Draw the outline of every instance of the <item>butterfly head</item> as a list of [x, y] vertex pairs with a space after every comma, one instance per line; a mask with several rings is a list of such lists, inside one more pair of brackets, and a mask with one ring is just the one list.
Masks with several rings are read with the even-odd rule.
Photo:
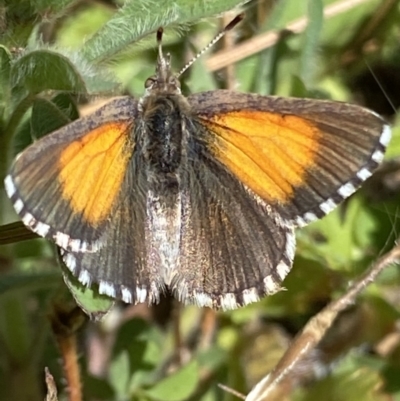
[[157, 64], [156, 69], [156, 73], [145, 81], [146, 96], [150, 95], [171, 94], [181, 94], [181, 89], [179, 80], [175, 74], [171, 70], [171, 57], [169, 53], [164, 55], [162, 48], [162, 39], [163, 29], [159, 28], [157, 32], [158, 54]]

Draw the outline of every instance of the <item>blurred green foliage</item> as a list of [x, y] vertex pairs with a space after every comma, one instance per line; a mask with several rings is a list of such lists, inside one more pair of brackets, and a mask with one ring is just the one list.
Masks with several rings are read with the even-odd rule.
[[[180, 335], [176, 329], [176, 316], [167, 300], [155, 308], [118, 306], [100, 322], [87, 324], [78, 334], [83, 387], [86, 400], [153, 400], [167, 401], [200, 400], [230, 400], [235, 398], [216, 386], [220, 382], [246, 394], [275, 364], [290, 340], [316, 312], [340, 294], [380, 255], [393, 246], [399, 231], [398, 221], [400, 133], [396, 109], [400, 104], [400, 7], [398, 1], [370, 0], [333, 15], [323, 16], [323, 8], [336, 2], [327, 0], [253, 0], [235, 10], [246, 10], [246, 19], [232, 33], [241, 45], [272, 28], [282, 32], [276, 43], [240, 60], [233, 68], [234, 86], [239, 90], [275, 95], [329, 98], [362, 103], [386, 116], [394, 124], [394, 137], [387, 154], [388, 162], [362, 189], [334, 213], [298, 232], [298, 247], [294, 267], [284, 284], [287, 290], [242, 309], [213, 316], [192, 306], [180, 309]], [[145, 79], [154, 72], [156, 51], [154, 31], [160, 26], [165, 26], [164, 49], [172, 54], [173, 65], [179, 70], [192, 54], [208, 43], [222, 25], [216, 16], [245, 2], [237, 0], [164, 0], [100, 1], [44, 0], [38, 1], [6, 0], [0, 8], [0, 224], [18, 220], [4, 193], [2, 181], [12, 158], [31, 142], [78, 117], [78, 103], [127, 91], [141, 97]], [[48, 366], [59, 384], [60, 400], [66, 399], [62, 371], [48, 316], [57, 304], [69, 305], [74, 303], [68, 294], [53, 247], [41, 239], [0, 247], [0, 400], [35, 401], [44, 399], [44, 367]], [[397, 266], [388, 268], [363, 294], [359, 302], [340, 317], [319, 350], [316, 360], [305, 366], [305, 370], [320, 369], [318, 374], [284, 398], [296, 400], [400, 400], [399, 290], [400, 276]], [[185, 93], [228, 86], [226, 70], [208, 71], [206, 54], [184, 74]], [[89, 312], [107, 311], [111, 306], [110, 299], [100, 299], [67, 277], [66, 282], [80, 305]], [[291, 22], [304, 17], [310, 19], [307, 28], [298, 34], [282, 30]], [[217, 52], [226, 45], [222, 41], [209, 52]]]

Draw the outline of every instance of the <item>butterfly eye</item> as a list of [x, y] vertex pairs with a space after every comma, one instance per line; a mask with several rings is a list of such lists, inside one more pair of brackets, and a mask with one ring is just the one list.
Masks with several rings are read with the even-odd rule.
[[150, 78], [146, 79], [145, 84], [144, 83], [145, 88], [149, 88], [151, 86], [156, 82], [156, 78], [154, 77], [148, 77]]
[[169, 83], [174, 86], [178, 88], [182, 87], [181, 86], [179, 79], [178, 79], [174, 76], [172, 77], [171, 78]]

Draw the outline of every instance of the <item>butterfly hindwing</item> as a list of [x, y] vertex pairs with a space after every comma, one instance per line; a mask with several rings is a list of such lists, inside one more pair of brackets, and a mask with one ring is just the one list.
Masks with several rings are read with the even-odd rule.
[[37, 141], [16, 158], [5, 181], [7, 192], [23, 222], [39, 235], [52, 239], [61, 247], [69, 251], [92, 251], [99, 248], [103, 234], [121, 187], [126, 169], [134, 148], [134, 142], [131, 134], [137, 111], [137, 103], [132, 97], [122, 97], [114, 100], [97, 110], [94, 114], [80, 119]]
[[[204, 143], [191, 143], [189, 146], [194, 152], [188, 155], [188, 166], [182, 176], [182, 216], [180, 256], [179, 268], [171, 286], [172, 290], [177, 293], [178, 298], [203, 306], [230, 309], [256, 301], [265, 294], [271, 294], [279, 290], [281, 283], [291, 267], [294, 255], [295, 243], [293, 228], [279, 225], [269, 216], [268, 209], [262, 204], [257, 204], [237, 179], [226, 171], [222, 165], [211, 157]], [[198, 125], [191, 128], [198, 134], [205, 129]]]

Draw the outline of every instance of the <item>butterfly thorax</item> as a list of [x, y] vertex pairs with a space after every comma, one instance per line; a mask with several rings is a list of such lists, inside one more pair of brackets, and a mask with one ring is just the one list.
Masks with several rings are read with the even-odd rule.
[[175, 186], [179, 186], [179, 171], [185, 163], [185, 153], [184, 151], [187, 147], [187, 141], [184, 131], [184, 124], [187, 105], [185, 99], [180, 95], [166, 95], [162, 96], [149, 96], [143, 104], [143, 108], [138, 136], [137, 141], [140, 145], [142, 156], [146, 163], [147, 175], [149, 185], [157, 191], [163, 190], [164, 187], [169, 193]]

